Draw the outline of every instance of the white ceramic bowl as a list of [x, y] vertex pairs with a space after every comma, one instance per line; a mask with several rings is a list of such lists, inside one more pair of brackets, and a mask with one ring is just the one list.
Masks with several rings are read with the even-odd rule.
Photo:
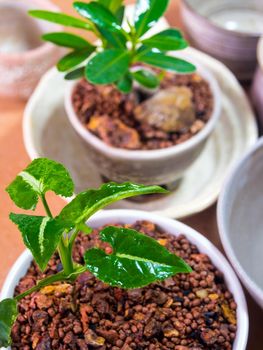
[[257, 52], [258, 66], [254, 77], [253, 82], [251, 89], [251, 98], [252, 100], [258, 115], [259, 122], [261, 127], [261, 130], [263, 130], [263, 88], [262, 90], [263, 84], [263, 35], [260, 40], [259, 40]]
[[[99, 212], [90, 220], [88, 222], [90, 226], [96, 228], [112, 222], [133, 223], [138, 220], [148, 220], [155, 223], [168, 232], [175, 235], [182, 233], [194, 244], [197, 246], [200, 251], [208, 255], [216, 267], [224, 273], [226, 283], [229, 289], [233, 294], [236, 302], [238, 306], [237, 311], [237, 323], [238, 321], [237, 335], [234, 343], [233, 350], [245, 350], [247, 342], [249, 324], [248, 323], [248, 315], [246, 302], [242, 288], [233, 270], [223, 255], [218, 250], [215, 246], [202, 235], [188, 226], [176, 221], [153, 214], [141, 211], [127, 210], [109, 210]], [[10, 271], [2, 290], [1, 298], [12, 297], [15, 287], [22, 276], [24, 276], [30, 264], [32, 257], [30, 253], [26, 250], [16, 262]]]
[[263, 244], [263, 138], [261, 138], [248, 154], [242, 159], [229, 176], [220, 195], [218, 205], [218, 221], [220, 236], [225, 250], [228, 257], [242, 281], [252, 296], [263, 309], [263, 279], [262, 266]]
[[263, 32], [263, 2], [256, 0], [211, 0], [207, 1], [201, 0], [182, 0], [182, 16], [187, 31], [194, 45], [198, 48], [210, 54], [228, 66], [236, 75], [240, 80], [248, 80], [252, 78], [255, 71], [257, 62], [256, 55], [258, 39]]
[[21, 0], [17, 1], [5, 0], [0, 0], [0, 74], [1, 78], [0, 91], [0, 96], [7, 96], [17, 98], [28, 98], [37, 84], [42, 75], [58, 61], [62, 53], [61, 49], [49, 43], [42, 42], [41, 35], [46, 32], [51, 32], [62, 31], [62, 26], [37, 20], [29, 16], [28, 11], [32, 9], [40, 9], [52, 11], [58, 11], [58, 8], [48, 0]]
[[[168, 148], [156, 150], [128, 150], [111, 147], [90, 132], [83, 126], [74, 110], [72, 102], [72, 95], [76, 82], [69, 82], [65, 94], [65, 107], [69, 120], [73, 127], [86, 144], [89, 154], [97, 166], [100, 173], [109, 179], [117, 182], [130, 181], [148, 184], [153, 184], [168, 185], [173, 183], [184, 175], [185, 171], [189, 168], [202, 152], [207, 140], [213, 131], [221, 113], [221, 92], [218, 84], [212, 73], [202, 66], [201, 62], [194, 62], [197, 67], [197, 71], [209, 84], [214, 97], [214, 108], [210, 119], [201, 131], [185, 142]], [[187, 59], [187, 54], [180, 53], [175, 56]]]

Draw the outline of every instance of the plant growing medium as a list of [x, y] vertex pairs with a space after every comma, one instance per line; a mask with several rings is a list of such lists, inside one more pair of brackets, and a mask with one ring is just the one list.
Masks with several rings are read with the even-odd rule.
[[12, 327], [18, 315], [18, 302], [28, 295], [54, 283], [62, 281], [72, 283], [84, 272], [89, 271], [100, 280], [111, 286], [115, 286], [126, 289], [143, 287], [155, 281], [160, 281], [179, 273], [188, 273], [192, 271], [189, 265], [183, 260], [170, 252], [155, 240], [134, 230], [121, 227], [109, 226], [104, 228], [100, 233], [100, 240], [109, 243], [111, 247], [111, 251], [104, 250], [94, 247], [86, 251], [84, 256], [85, 264], [81, 265], [75, 262], [72, 257], [72, 250], [76, 239], [80, 231], [88, 235], [92, 230], [85, 222], [99, 210], [116, 201], [133, 196], [155, 193], [167, 193], [159, 186], [146, 186], [129, 183], [118, 184], [111, 182], [103, 185], [98, 189], [89, 189], [79, 194], [68, 204], [62, 210], [57, 216], [53, 217], [46, 199], [46, 192], [52, 191], [61, 196], [68, 197], [73, 195], [74, 185], [69, 173], [62, 165], [51, 160], [40, 158], [33, 161], [26, 169], [19, 173], [13, 182], [7, 187], [7, 191], [14, 202], [18, 207], [28, 210], [34, 210], [41, 199], [46, 212], [46, 216], [37, 216], [11, 213], [10, 218], [18, 227], [21, 232], [24, 243], [31, 252], [40, 270], [44, 272], [53, 254], [57, 251], [63, 267], [62, 271], [38, 281], [36, 285], [11, 299], [6, 299], [0, 302], [0, 346], [9, 346], [11, 341], [10, 335]]

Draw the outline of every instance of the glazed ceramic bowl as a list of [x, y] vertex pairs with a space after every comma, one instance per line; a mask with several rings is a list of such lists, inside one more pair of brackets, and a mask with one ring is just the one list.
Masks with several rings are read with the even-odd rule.
[[256, 109], [258, 116], [259, 121], [261, 128], [262, 131], [263, 129], [263, 35], [260, 40], [259, 40], [257, 53], [258, 61], [258, 67], [256, 72], [254, 78], [251, 90], [251, 98]]
[[219, 198], [218, 209], [218, 221], [220, 236], [225, 250], [228, 257], [240, 278], [252, 296], [263, 309], [263, 282], [262, 263], [263, 241], [263, 143], [263, 138], [261, 138], [251, 151], [244, 157], [232, 172], [228, 178]]
[[[129, 223], [133, 223], [138, 220], [148, 220], [153, 222], [168, 232], [175, 235], [182, 233], [194, 244], [197, 246], [200, 251], [208, 255], [216, 267], [224, 273], [226, 283], [230, 291], [232, 292], [238, 307], [237, 310], [237, 335], [234, 343], [233, 350], [245, 350], [246, 348], [248, 333], [248, 319], [247, 306], [242, 288], [233, 270], [225, 258], [212, 243], [199, 233], [191, 228], [179, 222], [156, 215], [141, 211], [127, 210], [110, 210], [108, 211], [102, 211], [94, 216], [89, 222], [88, 220], [89, 226], [96, 228], [112, 222]], [[5, 298], [12, 297], [15, 287], [19, 281], [20, 278], [24, 276], [30, 264], [32, 257], [30, 253], [26, 250], [16, 262], [10, 272], [4, 284], [2, 291], [1, 298]]]
[[183, 0], [182, 5], [182, 16], [187, 31], [194, 45], [200, 49], [210, 54], [224, 63], [233, 71], [240, 80], [251, 80], [256, 68], [257, 60], [256, 56], [258, 39], [263, 32], [263, 2], [256, 0], [211, 0], [207, 1], [199, 0]]
[[27, 12], [31, 9], [41, 9], [53, 11], [58, 11], [57, 7], [47, 0], [21, 0], [17, 1], [5, 0], [0, 0], [0, 74], [1, 78], [0, 91], [1, 96], [28, 98], [43, 74], [51, 67], [55, 64], [61, 55], [61, 50], [53, 45], [42, 42], [41, 35], [46, 32], [53, 31], [61, 31], [62, 27], [58, 25], [52, 24], [42, 21], [38, 21], [29, 16]]
[[[174, 183], [184, 175], [185, 171], [189, 168], [202, 152], [207, 140], [213, 131], [215, 127], [221, 112], [221, 92], [217, 82], [213, 75], [199, 63], [195, 62], [198, 72], [209, 84], [214, 97], [214, 107], [210, 119], [202, 130], [184, 143], [164, 149], [154, 150], [128, 150], [111, 147], [87, 130], [83, 125], [76, 114], [72, 102], [72, 94], [77, 82], [69, 82], [65, 94], [65, 107], [70, 122], [75, 130], [84, 141], [87, 147], [87, 151], [92, 159], [100, 174], [109, 179], [117, 182], [130, 181], [147, 184], [156, 184], [167, 185], [171, 189]], [[187, 56], [182, 56], [187, 59]]]

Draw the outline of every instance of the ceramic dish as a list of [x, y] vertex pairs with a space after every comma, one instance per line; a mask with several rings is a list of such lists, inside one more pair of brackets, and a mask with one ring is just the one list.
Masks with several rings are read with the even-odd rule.
[[182, 14], [186, 29], [192, 41], [196, 47], [210, 54], [225, 63], [237, 76], [240, 80], [248, 80], [252, 78], [255, 70], [257, 61], [256, 57], [257, 45], [258, 40], [263, 31], [263, 2], [255, 0], [212, 0], [208, 1], [198, 0], [183, 0], [182, 5]]
[[229, 176], [219, 198], [218, 209], [218, 219], [219, 231], [223, 246], [230, 261], [244, 284], [252, 296], [263, 309], [263, 284], [262, 261], [263, 233], [263, 180], [263, 138], [261, 138], [248, 154], [242, 159]]
[[[244, 92], [233, 75], [224, 65], [208, 56], [194, 49], [189, 49], [186, 54], [195, 60], [199, 60], [217, 77], [222, 93], [222, 101], [223, 111], [217, 127], [207, 144], [201, 156], [186, 173], [177, 190], [168, 196], [145, 203], [135, 203], [128, 201], [122, 201], [117, 205], [122, 208], [133, 208], [156, 212], [168, 217], [177, 218], [187, 216], [202, 211], [216, 201], [226, 173], [229, 168], [257, 139], [257, 129], [254, 116]], [[31, 98], [24, 113], [23, 130], [25, 147], [31, 159], [38, 157], [50, 157], [65, 164], [72, 174], [77, 185], [76, 193], [88, 187], [96, 187], [102, 182], [99, 175], [91, 165], [89, 155], [83, 142], [70, 125], [64, 109], [64, 100], [65, 82], [62, 75], [54, 68], [44, 76]]]
[[[102, 211], [94, 216], [92, 219], [88, 221], [89, 225], [90, 226], [95, 228], [100, 227], [110, 222], [114, 222], [133, 223], [138, 220], [148, 220], [155, 223], [169, 233], [177, 235], [177, 234], [182, 233], [194, 244], [198, 247], [200, 251], [208, 255], [216, 267], [224, 273], [226, 283], [229, 289], [233, 294], [235, 300], [238, 306], [237, 311], [237, 335], [234, 343], [233, 350], [245, 350], [248, 336], [248, 319], [247, 306], [242, 288], [233, 270], [223, 255], [218, 250], [215, 246], [202, 235], [188, 226], [176, 221], [142, 211], [126, 210], [110, 210], [106, 211]], [[2, 290], [1, 298], [7, 298], [13, 296], [14, 289], [20, 279], [26, 272], [32, 259], [32, 255], [29, 251], [25, 251], [16, 262], [10, 271]]]
[[262, 131], [263, 129], [263, 88], [262, 90], [263, 84], [263, 35], [260, 40], [259, 40], [257, 53], [258, 61], [258, 67], [256, 72], [254, 78], [251, 90], [251, 98], [256, 109], [258, 116], [259, 121], [261, 128]]
[[4, 0], [0, 0], [0, 74], [1, 78], [0, 91], [1, 96], [28, 98], [37, 84], [42, 75], [51, 67], [55, 64], [61, 55], [62, 50], [49, 43], [42, 42], [40, 37], [45, 32], [54, 31], [52, 32], [61, 31], [62, 27], [58, 25], [36, 20], [30, 17], [27, 12], [31, 9], [42, 9], [52, 11], [58, 11], [58, 8], [48, 0], [22, 0], [16, 1]]

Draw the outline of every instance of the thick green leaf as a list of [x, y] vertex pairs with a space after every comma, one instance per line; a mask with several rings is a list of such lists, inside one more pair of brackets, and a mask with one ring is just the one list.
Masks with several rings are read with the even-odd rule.
[[149, 70], [140, 69], [132, 73], [134, 79], [142, 85], [148, 88], [153, 89], [159, 86], [160, 82], [157, 76], [149, 71]]
[[126, 48], [126, 42], [127, 42], [126, 38], [123, 34], [122, 32], [115, 32], [108, 30], [105, 28], [98, 28], [99, 31], [106, 40], [107, 40], [108, 44], [108, 48], [112, 47], [115, 48]]
[[88, 41], [79, 36], [64, 32], [56, 32], [52, 33], [44, 34], [42, 37], [43, 40], [51, 42], [59, 46], [71, 48], [76, 49], [94, 48], [93, 44], [92, 46]]
[[57, 67], [60, 72], [65, 72], [77, 66], [84, 61], [94, 52], [95, 48], [95, 47], [92, 46], [87, 48], [79, 50], [76, 50], [70, 53], [65, 56], [57, 63]]
[[155, 48], [162, 51], [168, 51], [185, 49], [188, 45], [187, 41], [184, 40], [179, 30], [175, 29], [167, 29], [149, 38], [142, 41], [143, 44], [148, 47]]
[[78, 79], [84, 77], [85, 73], [85, 67], [82, 67], [78, 68], [66, 74], [64, 78], [67, 80], [73, 80]]
[[14, 203], [19, 207], [25, 209], [34, 209], [36, 206], [38, 201], [38, 197], [44, 194], [49, 190], [54, 192], [59, 195], [66, 197], [72, 196], [74, 188], [74, 185], [69, 173], [64, 167], [63, 165], [47, 158], [39, 158], [32, 161], [32, 162], [27, 168], [20, 172], [13, 182], [6, 189]]
[[190, 267], [180, 258], [174, 254], [170, 253], [167, 249], [162, 246], [155, 240], [134, 230], [114, 227], [106, 227], [100, 234], [101, 240], [110, 244], [113, 249], [113, 254], [107, 255], [104, 251], [95, 248], [90, 250], [85, 253], [85, 263], [88, 269], [98, 278], [104, 282], [112, 286], [116, 286], [124, 288], [139, 288], [147, 285], [155, 281], [163, 280], [178, 273], [188, 273], [192, 271]]
[[152, 27], [153, 27], [165, 11], [169, 2], [169, 0], [137, 0], [135, 12], [135, 25], [137, 37], [140, 37], [145, 33]]
[[131, 92], [132, 88], [132, 81], [133, 83], [132, 77], [130, 73], [126, 74], [117, 82], [117, 87], [121, 92], [126, 93], [127, 93]]
[[125, 12], [125, 7], [123, 6], [121, 6], [117, 11], [115, 14], [115, 15], [118, 20], [118, 22], [121, 26], [122, 24]]
[[116, 13], [120, 8], [121, 7], [122, 7], [123, 0], [98, 0], [98, 2], [107, 8], [114, 14], [116, 14]]
[[162, 188], [158, 186], [146, 186], [130, 183], [124, 183], [120, 184], [112, 182], [104, 184], [98, 189], [92, 189], [82, 192], [75, 197], [69, 204], [65, 206], [59, 215], [58, 219], [62, 220], [64, 225], [65, 225], [70, 229], [79, 223], [84, 222], [95, 213], [99, 210], [113, 203], [122, 199], [145, 194], [158, 193], [167, 193], [167, 191]]
[[92, 83], [97, 84], [109, 84], [119, 80], [127, 71], [129, 66], [129, 61], [130, 59], [128, 51], [120, 49], [110, 49], [99, 53], [91, 59], [89, 61], [86, 67], [85, 75], [88, 80]]
[[32, 10], [28, 12], [31, 16], [36, 18], [48, 21], [53, 23], [60, 24], [64, 26], [79, 28], [89, 30], [93, 30], [90, 24], [84, 21], [74, 17], [61, 13], [47, 11], [41, 10]]
[[15, 299], [5, 299], [0, 302], [0, 348], [5, 346], [5, 348], [9, 346], [11, 342], [11, 337], [10, 339], [11, 331], [12, 327], [18, 315], [17, 307], [17, 303]]
[[184, 60], [175, 57], [164, 55], [166, 54], [155, 52], [145, 52], [147, 53], [141, 52], [137, 57], [137, 61], [143, 62], [156, 67], [162, 68], [169, 71], [174, 71], [178, 73], [193, 73], [196, 69], [196, 67], [192, 64]]
[[110, 29], [115, 31], [116, 30], [121, 30], [121, 28], [118, 22], [118, 19], [114, 16], [112, 12], [105, 7], [99, 3], [93, 1], [93, 2], [88, 3], [80, 2], [75, 2], [73, 6], [77, 11], [79, 14], [86, 18], [90, 20], [98, 26], [102, 28]]
[[23, 240], [28, 249], [31, 251], [38, 265], [42, 271], [45, 269], [50, 259], [54, 253], [57, 247], [64, 230], [64, 228], [61, 221], [47, 217], [37, 216], [33, 216], [21, 214], [17, 214], [11, 213], [10, 216], [11, 221], [15, 223], [18, 227], [22, 234]]

